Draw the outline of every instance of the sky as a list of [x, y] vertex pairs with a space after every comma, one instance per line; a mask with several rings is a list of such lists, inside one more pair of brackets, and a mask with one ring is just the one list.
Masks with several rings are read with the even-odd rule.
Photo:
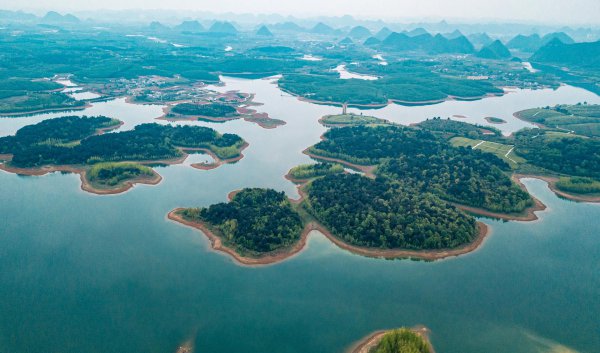
[[107, 0], [97, 1], [75, 0], [29, 0], [25, 2], [12, 0], [0, 0], [0, 9], [39, 11], [53, 10], [62, 11], [78, 11], [104, 9], [120, 10], [125, 9], [160, 9], [208, 11], [218, 13], [228, 12], [266, 14], [274, 13], [299, 17], [351, 15], [361, 19], [380, 19], [384, 20], [417, 19], [437, 20], [442, 19], [459, 19], [471, 21], [486, 20], [499, 20], [532, 21], [537, 23], [558, 24], [583, 24], [600, 25], [600, 0], [426, 0], [335, 0], [170, 0]]

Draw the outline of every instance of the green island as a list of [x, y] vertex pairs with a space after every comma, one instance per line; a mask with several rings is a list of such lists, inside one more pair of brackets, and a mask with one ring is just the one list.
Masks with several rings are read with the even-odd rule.
[[86, 105], [85, 102], [76, 100], [64, 93], [58, 92], [64, 87], [55, 82], [47, 80], [33, 80], [22, 78], [9, 78], [7, 79], [0, 79], [0, 114], [9, 115], [22, 115], [47, 111], [83, 109]]
[[[233, 106], [224, 104], [216, 103], [199, 104], [191, 103], [181, 103], [172, 107], [169, 114], [174, 114], [188, 116], [193, 116], [215, 118], [232, 118], [238, 115], [236, 110]], [[168, 114], [167, 117], [171, 117]]]
[[[0, 138], [0, 154], [10, 156], [8, 161], [0, 166], [4, 170], [21, 174], [39, 175], [58, 170], [77, 172], [83, 175], [90, 171], [97, 179], [90, 179], [90, 185], [101, 184], [108, 186], [114, 181], [121, 182], [142, 177], [146, 173], [146, 169], [126, 164], [103, 164], [91, 170], [89, 169], [100, 163], [131, 162], [150, 163], [178, 163], [186, 156], [186, 151], [203, 151], [213, 154], [219, 163], [232, 162], [241, 158], [241, 151], [246, 145], [245, 141], [235, 134], [221, 134], [210, 128], [194, 126], [175, 126], [152, 124], [142, 124], [129, 131], [109, 133], [102, 133], [120, 126], [120, 121], [104, 117], [77, 117], [71, 116], [45, 120], [37, 124], [24, 127], [18, 130], [15, 135]], [[155, 175], [151, 180], [157, 180]]]
[[339, 127], [348, 126], [365, 125], [369, 125], [392, 124], [386, 120], [370, 116], [360, 114], [346, 113], [348, 114], [328, 115], [324, 116], [318, 121], [323, 125], [327, 127]]
[[116, 191], [129, 188], [134, 183], [156, 184], [161, 180], [160, 176], [150, 167], [136, 163], [128, 162], [107, 162], [95, 164], [84, 173], [85, 180], [89, 185], [89, 189], [105, 191]]
[[377, 332], [366, 338], [353, 348], [351, 353], [433, 353], [432, 347], [426, 335], [427, 329], [423, 328], [417, 329], [402, 328], [386, 331]]
[[285, 121], [271, 118], [265, 113], [257, 113], [256, 110], [245, 107], [241, 107], [237, 108], [233, 105], [229, 104], [217, 103], [183, 103], [177, 104], [170, 108], [162, 118], [169, 120], [193, 120], [215, 122], [223, 122], [242, 118], [247, 121], [255, 123], [264, 128], [269, 129], [276, 128], [277, 126], [284, 125]]
[[529, 109], [515, 113], [518, 118], [535, 124], [546, 129], [553, 129], [562, 132], [567, 132], [590, 137], [600, 137], [600, 105], [593, 105], [585, 103], [580, 103], [575, 105], [557, 105], [553, 107], [549, 107]]
[[499, 95], [504, 94], [502, 90], [485, 81], [475, 81], [457, 77], [444, 76], [432, 71], [428, 63], [412, 61], [407, 61], [386, 65], [383, 78], [375, 80], [342, 79], [336, 74], [325, 72], [306, 74], [299, 73], [285, 74], [279, 81], [280, 88], [290, 93], [303, 97], [312, 101], [339, 104], [346, 103], [353, 106], [383, 106], [391, 102], [402, 104], [427, 104], [438, 103], [452, 97], [460, 99], [475, 99], [482, 98], [490, 94]]
[[[292, 248], [300, 240], [303, 227], [303, 221], [283, 192], [278, 192], [271, 189], [246, 188], [234, 194], [229, 202], [215, 204], [205, 208], [192, 208], [180, 209], [170, 214], [171, 219], [179, 217], [184, 221], [200, 225], [201, 228], [212, 241], [215, 249], [224, 251], [229, 253], [241, 262], [246, 262], [266, 257], [276, 257], [284, 250]], [[215, 243], [218, 238], [219, 243]]]
[[314, 164], [305, 164], [297, 166], [293, 168], [288, 172], [287, 177], [293, 180], [302, 181], [322, 176], [335, 174], [344, 173], [344, 168], [341, 164], [337, 163], [318, 163]]

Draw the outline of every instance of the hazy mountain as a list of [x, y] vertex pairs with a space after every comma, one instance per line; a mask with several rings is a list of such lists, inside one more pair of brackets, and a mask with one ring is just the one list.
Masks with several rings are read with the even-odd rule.
[[378, 46], [383, 42], [375, 37], [370, 37], [364, 41], [363, 45], [368, 46]]
[[419, 27], [405, 33], [409, 36], [412, 37], [421, 36], [419, 35], [429, 34], [429, 32], [423, 28]]
[[154, 21], [149, 24], [149, 28], [154, 31], [158, 31], [170, 29], [168, 27], [164, 25], [157, 21]]
[[81, 22], [80, 21], [77, 17], [71, 14], [68, 14], [62, 15], [54, 11], [50, 11], [40, 20], [44, 23], [69, 23], [73, 24]]
[[482, 48], [476, 55], [481, 58], [492, 59], [507, 59], [511, 57], [511, 54], [507, 47], [499, 40], [497, 40]]
[[560, 39], [555, 38], [536, 51], [530, 59], [531, 61], [541, 63], [556, 64], [562, 66], [571, 66], [588, 67], [596, 69], [600, 69], [600, 41], [594, 42], [587, 42], [568, 44], [563, 43]]
[[281, 31], [300, 32], [305, 31], [305, 29], [301, 27], [297, 24], [293, 22], [286, 22], [282, 23], [279, 23], [271, 25], [271, 28], [276, 31]]
[[271, 37], [273, 36], [273, 33], [269, 30], [267, 26], [263, 25], [256, 31], [256, 35], [258, 36]]
[[381, 41], [385, 40], [389, 35], [393, 33], [389, 28], [385, 27], [384, 27], [373, 36]]
[[201, 32], [205, 30], [205, 29], [199, 22], [194, 20], [195, 21], [184, 21], [180, 24], [174, 28], [182, 32]]
[[448, 39], [455, 39], [464, 36], [462, 32], [459, 30], [457, 29], [453, 31], [453, 32], [445, 34], [444, 37]]
[[490, 44], [494, 41], [487, 33], [474, 33], [476, 34], [471, 34], [467, 37], [469, 40], [475, 47], [480, 48], [484, 46], [486, 46]]
[[311, 30], [312, 33], [327, 35], [332, 35], [336, 33], [335, 29], [321, 22], [318, 22]]
[[0, 10], [0, 20], [3, 21], [20, 21], [18, 22], [25, 21], [34, 21], [38, 19], [38, 17], [32, 14], [23, 12], [21, 11], [16, 11]]
[[506, 46], [511, 49], [516, 49], [527, 52], [532, 52], [538, 49], [542, 44], [542, 38], [537, 34], [533, 34], [528, 36], [519, 34], [507, 42]]
[[549, 33], [542, 37], [541, 41], [542, 41], [541, 45], [545, 45], [552, 41], [552, 40], [557, 39], [566, 44], [572, 44], [576, 42], [570, 37], [570, 36], [563, 32], [556, 32], [552, 33]]
[[370, 37], [373, 34], [366, 27], [362, 26], [356, 26], [352, 28], [348, 34], [349, 37], [358, 39], [362, 39]]
[[226, 21], [220, 22], [222, 21], [217, 21], [212, 24], [209, 29], [209, 32], [216, 33], [238, 34], [238, 30], [230, 23]]
[[354, 44], [354, 43], [351, 38], [347, 37], [345, 37], [345, 38], [339, 41], [338, 44], [341, 45], [350, 45]]
[[404, 33], [400, 33], [394, 32], [387, 37], [381, 44], [382, 46], [392, 50], [403, 51], [422, 50], [429, 53], [474, 53], [474, 47], [466, 37], [462, 35], [453, 39], [449, 39], [440, 34], [433, 36], [428, 33], [423, 34], [412, 37]]

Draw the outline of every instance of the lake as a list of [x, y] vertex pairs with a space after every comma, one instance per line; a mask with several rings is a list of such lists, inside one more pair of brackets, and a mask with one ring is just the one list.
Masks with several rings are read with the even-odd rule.
[[[288, 123], [270, 131], [242, 120], [223, 123], [187, 122], [238, 134], [251, 143], [240, 162], [207, 171], [190, 168], [189, 163], [210, 158], [200, 154], [185, 163], [156, 169], [165, 179], [157, 186], [140, 185], [120, 195], [98, 196], [80, 191], [79, 175], [55, 173], [40, 177], [26, 177], [0, 172], [0, 284], [0, 352], [175, 352], [180, 344], [191, 338], [198, 352], [281, 352], [342, 353], [355, 341], [375, 330], [423, 324], [432, 330], [431, 339], [438, 353], [524, 352], [598, 352], [600, 345], [600, 205], [576, 203], [556, 197], [541, 180], [525, 179], [526, 187], [549, 207], [536, 222], [505, 222], [481, 219], [494, 230], [481, 249], [467, 255], [435, 262], [371, 259], [341, 250], [316, 231], [310, 235], [307, 249], [291, 259], [268, 267], [250, 268], [237, 265], [227, 256], [211, 251], [209, 242], [200, 232], [167, 220], [165, 215], [175, 207], [203, 206], [226, 200], [228, 192], [245, 187], [271, 187], [297, 197], [295, 186], [283, 177], [291, 167], [311, 160], [300, 152], [317, 141], [325, 129], [316, 122], [322, 115], [340, 112], [342, 108], [306, 103], [279, 91], [273, 81], [223, 78], [227, 86], [211, 88], [256, 93], [257, 110]], [[467, 115], [466, 121], [484, 124], [487, 116], [503, 118], [508, 124], [497, 125], [506, 135], [530, 124], [513, 118], [511, 113], [531, 107], [578, 102], [600, 103], [600, 97], [579, 88], [563, 86], [557, 90], [515, 90], [507, 95], [473, 102], [449, 101], [438, 105], [409, 107], [395, 105], [361, 112], [408, 125], [435, 116]], [[120, 98], [72, 114], [105, 115], [125, 121], [124, 130], [162, 115], [161, 106], [133, 105]], [[0, 135], [13, 134], [18, 128], [65, 113], [56, 113], [17, 118], [0, 118]]]

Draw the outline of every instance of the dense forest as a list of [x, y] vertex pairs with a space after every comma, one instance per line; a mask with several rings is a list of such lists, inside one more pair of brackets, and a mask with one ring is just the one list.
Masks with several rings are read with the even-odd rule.
[[371, 179], [355, 174], [336, 174], [317, 179], [307, 186], [308, 198], [306, 202], [307, 209], [336, 236], [348, 243], [353, 245], [376, 248], [432, 249], [451, 248], [471, 242], [477, 236], [477, 226], [473, 217], [467, 215], [431, 194], [414, 192], [412, 188], [399, 182], [387, 182], [381, 179]]
[[600, 140], [589, 138], [585, 138], [564, 134], [559, 134], [540, 129], [520, 130], [515, 136], [515, 149], [517, 153], [525, 158], [529, 163], [558, 173], [576, 176], [584, 176], [598, 178], [600, 177]]
[[368, 352], [371, 353], [432, 353], [426, 341], [421, 336], [410, 330], [405, 328], [401, 328], [389, 332], [384, 335], [379, 343]]
[[[70, 123], [65, 123], [63, 118], [49, 120], [19, 130], [15, 136], [0, 138], [0, 153], [6, 153], [13, 154], [12, 165], [20, 167], [36, 167], [44, 165], [89, 164], [101, 162], [161, 160], [177, 157], [182, 154], [179, 148], [207, 148], [221, 158], [231, 158], [239, 155], [240, 148], [245, 143], [239, 136], [232, 134], [220, 134], [214, 130], [206, 127], [192, 126], [173, 126], [153, 124], [144, 124], [136, 126], [134, 130], [98, 135], [90, 135], [91, 128], [88, 120], [67, 118]], [[59, 139], [65, 136], [76, 136], [81, 141], [66, 145], [59, 140], [55, 144], [53, 132], [54, 126], [61, 127], [67, 131], [57, 135]], [[31, 137], [33, 131], [41, 131], [47, 143], [41, 144], [39, 140]], [[88, 137], [82, 138], [86, 133]], [[25, 133], [20, 132], [25, 129]]]
[[[375, 173], [379, 176], [394, 180], [402, 180], [407, 186], [418, 192], [430, 192], [445, 200], [498, 212], [509, 213], [520, 212], [532, 205], [532, 197], [512, 182], [504, 172], [510, 170], [510, 166], [504, 161], [492, 154], [469, 148], [453, 147], [446, 139], [424, 130], [394, 126], [380, 127], [351, 127], [329, 130], [324, 139], [309, 150], [319, 156], [338, 158], [352, 163], [380, 165]], [[462, 123], [454, 124], [443, 124], [456, 127], [455, 131], [473, 131], [466, 128], [471, 125]], [[431, 124], [440, 125], [439, 121], [430, 120]]]
[[324, 135], [324, 139], [309, 149], [311, 153], [322, 156], [342, 159], [349, 162], [366, 165], [376, 164], [384, 158], [397, 157], [404, 154], [409, 155], [415, 155], [428, 151], [436, 151], [446, 142], [439, 139], [429, 132], [400, 126], [378, 126], [374, 127], [358, 126], [328, 130]]
[[110, 162], [106, 163], [99, 163], [92, 166], [86, 173], [86, 178], [92, 183], [111, 187], [115, 186], [124, 181], [140, 177], [149, 177], [154, 174], [151, 168], [136, 163], [124, 162], [113, 163]]
[[411, 156], [403, 156], [399, 158], [386, 160], [378, 169], [377, 174], [396, 180], [401, 180], [418, 192], [431, 192], [445, 200], [502, 213], [518, 213], [533, 205], [533, 201], [528, 193], [515, 184], [501, 169], [507, 169], [507, 164], [494, 155], [488, 154], [468, 148], [449, 148], [432, 155], [415, 157]]
[[171, 114], [172, 113], [183, 115], [194, 116], [219, 117], [228, 117], [237, 115], [237, 112], [235, 108], [229, 105], [215, 103], [203, 104], [183, 103], [175, 105], [171, 110]]
[[289, 201], [284, 193], [269, 189], [247, 188], [237, 192], [230, 202], [214, 204], [206, 208], [194, 208], [182, 210], [182, 215], [188, 220], [205, 222], [217, 230], [224, 243], [234, 248], [242, 254], [258, 255], [270, 252], [290, 246], [299, 240], [303, 226], [302, 221], [297, 212], [293, 210]]

